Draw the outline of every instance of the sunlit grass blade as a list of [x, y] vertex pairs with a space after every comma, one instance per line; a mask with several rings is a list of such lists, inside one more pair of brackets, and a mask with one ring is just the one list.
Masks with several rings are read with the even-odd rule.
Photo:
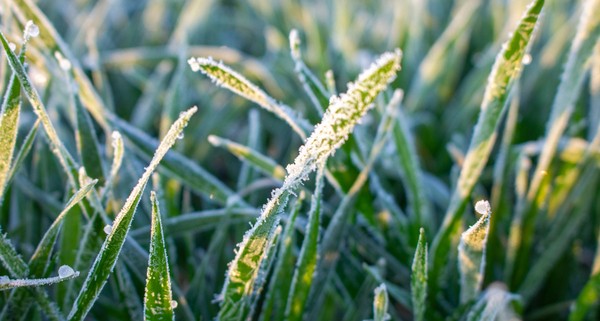
[[188, 62], [194, 72], [200, 70], [207, 75], [218, 85], [228, 89], [245, 98], [258, 104], [268, 111], [273, 113], [283, 120], [287, 122], [292, 128], [303, 140], [306, 139], [306, 132], [311, 130], [312, 126], [295, 111], [288, 106], [278, 102], [244, 77], [221, 62], [217, 63], [210, 58], [190, 58]]
[[269, 287], [261, 313], [260, 320], [266, 321], [273, 320], [284, 320], [285, 308], [292, 283], [294, 272], [289, 268], [295, 264], [296, 259], [294, 253], [294, 248], [296, 239], [295, 234], [295, 225], [296, 219], [304, 201], [306, 193], [301, 192], [288, 217], [284, 231], [281, 239], [277, 262], [271, 279], [269, 282]]
[[[235, 193], [211, 174], [194, 162], [175, 151], [171, 151], [165, 155], [161, 165], [167, 175], [176, 179], [193, 190], [224, 204], [229, 196], [231, 196]], [[125, 135], [132, 143], [134, 150], [144, 157], [150, 158], [158, 145], [158, 141], [126, 122], [121, 120], [116, 120], [113, 124], [120, 129], [121, 133]]]
[[[400, 67], [401, 53], [398, 49], [395, 53], [384, 53], [367, 70], [360, 74], [356, 82], [349, 84], [347, 93], [337, 98], [332, 98], [330, 106], [324, 116], [322, 122], [318, 125], [302, 147], [294, 162], [287, 167], [288, 174], [282, 187], [273, 191], [272, 197], [264, 207], [260, 217], [250, 230], [246, 234], [236, 253], [235, 259], [231, 262], [221, 297], [222, 304], [219, 314], [219, 320], [240, 320], [246, 317], [249, 296], [254, 292], [253, 287], [262, 262], [265, 258], [267, 253], [265, 248], [275, 229], [291, 192], [313, 171], [320, 165], [325, 163], [328, 157], [345, 142], [357, 123], [368, 111], [372, 107], [372, 103], [380, 91], [385, 89], [394, 78]], [[368, 169], [362, 176], [360, 187], [365, 183], [367, 177]]]
[[464, 304], [477, 298], [481, 290], [485, 268], [485, 259], [491, 212], [490, 204], [486, 201], [478, 201], [475, 206], [475, 210], [482, 215], [478, 221], [466, 231], [462, 233], [460, 243], [458, 247], [458, 256], [460, 280], [460, 302]]
[[70, 272], [65, 274], [61, 274], [59, 269], [59, 276], [49, 278], [39, 279], [11, 279], [5, 276], [0, 277], [0, 290], [5, 290], [20, 287], [29, 287], [34, 286], [34, 287], [52, 284], [64, 281], [69, 279], [74, 278], [79, 276], [79, 272], [73, 271], [69, 266]]
[[424, 321], [425, 319], [427, 288], [427, 245], [425, 237], [425, 232], [423, 228], [421, 228], [418, 242], [412, 265], [411, 289], [413, 313], [415, 321]]
[[521, 299], [519, 295], [507, 292], [506, 289], [499, 285], [492, 284], [489, 288], [484, 291], [479, 299], [473, 306], [467, 315], [466, 321], [489, 321], [500, 320], [501, 318], [502, 311], [508, 309], [516, 309], [521, 310]]
[[[0, 204], [2, 204], [5, 189], [8, 179], [16, 141], [21, 104], [21, 86], [19, 81], [16, 76], [13, 75], [10, 80], [2, 105], [0, 112]], [[21, 63], [23, 60], [25, 55], [22, 55]]]
[[171, 282], [167, 255], [162, 228], [159, 207], [154, 190], [151, 194], [152, 210], [152, 228], [146, 286], [144, 304], [144, 310], [145, 320], [174, 320], [174, 316], [172, 304]]
[[521, 72], [522, 59], [526, 52], [544, 4], [544, 0], [534, 0], [528, 8], [512, 36], [497, 56], [486, 89], [479, 116], [456, 188], [452, 195], [451, 201], [446, 213], [442, 224], [434, 239], [430, 251], [432, 258], [430, 262], [430, 288], [435, 293], [438, 287], [439, 275], [450, 250], [450, 240], [457, 231], [457, 226], [463, 213], [467, 200], [483, 169], [486, 164], [496, 139], [498, 123], [504, 110], [509, 93], [515, 80]]
[[[63, 221], [67, 215], [70, 209], [74, 206], [86, 196], [98, 181], [97, 178], [83, 187], [73, 195], [73, 196], [67, 203], [64, 209], [54, 221], [48, 229], [41, 240], [31, 258], [29, 262], [30, 271], [29, 276], [35, 278], [39, 278], [44, 277], [49, 266], [51, 257], [51, 253], [58, 235], [63, 224]], [[79, 217], [73, 219], [79, 219]]]
[[111, 273], [125, 241], [138, 204], [144, 189], [152, 173], [167, 152], [177, 140], [177, 138], [186, 126], [191, 116], [198, 110], [194, 107], [181, 114], [179, 119], [175, 122], [163, 140], [158, 147], [152, 160], [137, 184], [132, 191], [126, 202], [114, 221], [111, 230], [87, 277], [83, 287], [74, 303], [68, 318], [70, 320], [83, 320], [93, 305]]
[[[394, 127], [393, 131], [393, 135], [398, 157], [400, 161], [399, 168], [411, 207], [409, 212], [409, 216], [413, 224], [411, 231], [416, 230], [422, 226], [432, 234], [435, 226], [434, 217], [430, 215], [428, 199], [424, 192], [422, 173], [415, 145], [414, 139], [410, 131], [409, 121], [400, 106], [402, 98], [402, 91], [396, 90], [389, 104], [395, 107], [395, 111], [397, 115], [397, 123]], [[412, 241], [416, 241], [416, 236]]]
[[[535, 199], [540, 196], [542, 182], [546, 177], [546, 173], [555, 154], [559, 140], [564, 132], [575, 107], [575, 103], [580, 93], [582, 85], [586, 75], [594, 48], [600, 38], [600, 16], [594, 13], [600, 12], [600, 0], [587, 0], [574, 38], [568, 56], [557, 92], [551, 110], [550, 119], [546, 125], [545, 142], [531, 181], [527, 194], [526, 202], [519, 204], [516, 210], [518, 215], [524, 215], [521, 231], [522, 239], [515, 263], [517, 267], [522, 267], [521, 262], [528, 262], [529, 252], [532, 245], [533, 222], [538, 212], [531, 208]], [[518, 286], [526, 272], [521, 268], [513, 272], [513, 284]]]
[[209, 142], [214, 146], [225, 148], [242, 160], [246, 160], [256, 168], [269, 176], [280, 180], [284, 180], [286, 172], [284, 168], [278, 164], [270, 157], [263, 155], [252, 149], [243, 145], [231, 141], [227, 139], [212, 135], [208, 137]]
[[525, 303], [529, 303], [535, 296], [538, 291], [543, 285], [551, 270], [567, 248], [578, 231], [580, 231], [581, 225], [588, 216], [592, 203], [594, 192], [593, 187], [597, 182], [598, 176], [598, 172], [595, 164], [590, 163], [582, 172], [582, 179], [572, 191], [573, 195], [570, 200], [566, 201], [561, 210], [571, 212], [569, 219], [561, 231], [552, 241], [536, 262], [528, 268], [528, 271], [524, 279], [517, 292], [522, 296]]
[[317, 174], [315, 191], [311, 201], [311, 207], [308, 216], [308, 220], [303, 241], [302, 246], [293, 276], [285, 310], [285, 319], [291, 321], [303, 320], [302, 318], [316, 269], [318, 257], [318, 252], [319, 234], [322, 208], [321, 210], [324, 168], [319, 168]]
[[7, 179], [6, 184], [10, 183], [14, 177], [14, 176], [19, 169], [25, 158], [29, 153], [33, 144], [39, 125], [39, 118], [34, 124], [28, 133], [14, 159], [13, 164], [8, 175]]
[[391, 318], [387, 312], [388, 308], [389, 301], [388, 296], [386, 285], [382, 283], [382, 284], [375, 289], [375, 297], [373, 303], [374, 317], [374, 321], [385, 321], [391, 319]]

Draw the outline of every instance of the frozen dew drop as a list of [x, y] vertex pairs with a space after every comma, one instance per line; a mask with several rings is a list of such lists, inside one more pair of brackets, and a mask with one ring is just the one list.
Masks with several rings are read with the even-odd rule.
[[8, 45], [11, 51], [15, 51], [16, 49], [16, 45], [13, 43], [9, 43]]
[[475, 205], [475, 209], [478, 213], [483, 215], [484, 214], [489, 213], [491, 210], [489, 202], [485, 200], [479, 200]]
[[179, 303], [175, 300], [172, 300], [171, 303], [171, 308], [173, 309], [177, 308], [178, 304]]
[[29, 30], [29, 35], [32, 37], [37, 37], [39, 35], [40, 31], [38, 26], [32, 23]]
[[6, 276], [0, 276], [0, 285], [9, 283], [10, 282], [10, 278], [9, 277], [5, 275]]
[[522, 60], [522, 64], [525, 65], [529, 65], [532, 61], [532, 56], [528, 53], [524, 55]]
[[74, 274], [75, 273], [73, 269], [70, 266], [66, 265], [62, 265], [58, 270], [58, 274], [60, 278], [66, 278]]
[[184, 138], [184, 134], [183, 133], [179, 133], [177, 137], [177, 139], [181, 139], [180, 140]]
[[103, 231], [107, 234], [111, 234], [112, 232], [112, 225], [106, 225], [103, 229]]

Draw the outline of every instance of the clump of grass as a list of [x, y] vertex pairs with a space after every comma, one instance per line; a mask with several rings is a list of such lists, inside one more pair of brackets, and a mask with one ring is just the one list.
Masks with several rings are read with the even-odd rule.
[[166, 2], [8, 0], [0, 4], [0, 93], [3, 97], [0, 118], [0, 279], [0, 319], [65, 320], [349, 320], [596, 320], [600, 314], [600, 256], [598, 236], [598, 154], [600, 147], [600, 19], [600, 0], [576, 2], [516, 1], [385, 2], [343, 1], [310, 2], [254, 0], [244, 4], [208, 1]]

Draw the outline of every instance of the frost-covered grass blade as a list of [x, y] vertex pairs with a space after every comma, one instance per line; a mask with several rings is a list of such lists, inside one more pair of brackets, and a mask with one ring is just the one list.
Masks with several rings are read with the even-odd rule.
[[413, 261], [412, 267], [411, 290], [414, 320], [419, 321], [425, 320], [427, 289], [427, 245], [425, 237], [425, 232], [423, 228], [421, 228], [418, 242]]

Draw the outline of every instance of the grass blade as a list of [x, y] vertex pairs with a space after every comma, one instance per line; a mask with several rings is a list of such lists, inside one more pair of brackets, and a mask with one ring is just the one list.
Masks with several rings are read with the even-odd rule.
[[[66, 267], [71, 271], [65, 274], [60, 274], [61, 270], [59, 268], [59, 276], [49, 278], [41, 279], [10, 279], [6, 276], [0, 277], [0, 290], [4, 290], [21, 287], [40, 286], [57, 283], [74, 278], [79, 276], [79, 272], [73, 271], [70, 267]], [[60, 267], [62, 268], [66, 266]]]
[[112, 226], [112, 231], [108, 236], [89, 273], [83, 287], [74, 303], [68, 318], [70, 320], [83, 320], [93, 305], [111, 273], [124, 243], [142, 193], [152, 173], [156, 168], [163, 157], [175, 142], [192, 115], [197, 111], [196, 106], [181, 114], [180, 117], [173, 125], [157, 149], [155, 155], [144, 173], [132, 191], [123, 207], [117, 216]]
[[491, 210], [489, 203], [486, 201], [478, 201], [475, 207], [476, 211], [482, 215], [477, 222], [461, 235], [461, 239], [458, 248], [458, 254], [460, 281], [460, 302], [464, 304], [476, 299], [479, 295], [482, 285], [485, 268], [485, 263], [486, 247], [489, 229]]
[[[528, 189], [526, 202], [518, 205], [516, 210], [519, 215], [524, 215], [521, 231], [522, 239], [515, 263], [517, 267], [522, 266], [521, 262], [528, 262], [531, 245], [531, 238], [533, 231], [533, 224], [537, 211], [531, 209], [533, 201], [540, 196], [542, 182], [556, 152], [559, 140], [565, 130], [574, 108], [586, 75], [594, 48], [600, 37], [600, 17], [597, 13], [600, 9], [600, 0], [586, 0], [583, 13], [579, 23], [575, 37], [571, 45], [564, 71], [552, 106], [550, 119], [546, 126], [545, 142]], [[513, 271], [513, 284], [518, 286], [526, 272], [522, 268]]]
[[[417, 154], [414, 139], [411, 133], [407, 118], [399, 106], [402, 99], [400, 91], [396, 90], [389, 104], [393, 106], [398, 106], [395, 111], [397, 114], [397, 123], [393, 130], [393, 134], [397, 152], [399, 156], [400, 163], [398, 167], [400, 171], [404, 186], [406, 186], [408, 200], [411, 205], [411, 209], [409, 213], [411, 219], [416, 229], [424, 225], [431, 234], [436, 225], [429, 211], [429, 203], [422, 184], [422, 173]], [[414, 228], [410, 231], [417, 230]]]
[[[322, 121], [301, 148], [299, 154], [293, 164], [287, 166], [288, 175], [285, 180], [283, 187], [272, 192], [272, 197], [264, 207], [261, 215], [254, 226], [247, 232], [236, 254], [235, 259], [231, 262], [221, 297], [222, 305], [219, 314], [219, 320], [240, 320], [246, 317], [249, 295], [254, 292], [253, 288], [259, 268], [267, 253], [265, 248], [275, 229], [278, 224], [280, 214], [284, 209], [290, 194], [295, 187], [304, 180], [338, 148], [345, 142], [357, 123], [368, 111], [372, 106], [373, 101], [380, 91], [385, 89], [394, 78], [400, 66], [401, 53], [398, 49], [395, 53], [385, 53], [367, 70], [360, 74], [356, 82], [349, 84], [347, 93], [333, 99]], [[367, 173], [363, 173], [362, 184], [366, 179]]]
[[[29, 262], [30, 271], [29, 276], [35, 278], [39, 278], [43, 277], [50, 264], [51, 254], [54, 245], [59, 232], [63, 224], [63, 221], [70, 210], [74, 206], [86, 196], [98, 181], [97, 179], [96, 179], [86, 185], [76, 192], [68, 202], [63, 211], [58, 216], [46, 232], [37, 247]], [[74, 219], [80, 219], [78, 217]]]
[[9, 239], [7, 239], [5, 234], [0, 232], [0, 259], [5, 267], [13, 278], [23, 278], [27, 276], [29, 272], [29, 267], [23, 260], [19, 254], [15, 250]]
[[167, 255], [162, 228], [159, 207], [154, 190], [151, 194], [152, 210], [152, 230], [150, 246], [148, 268], [145, 294], [144, 305], [144, 310], [145, 320], [174, 320], [174, 316], [172, 302], [171, 284]]
[[295, 321], [302, 320], [302, 318], [316, 269], [318, 257], [319, 229], [320, 231], [322, 192], [323, 186], [324, 168], [319, 168], [317, 175], [315, 191], [311, 201], [311, 207], [308, 216], [308, 221], [302, 246], [292, 281], [285, 310], [285, 319], [289, 321]]
[[95, 178], [99, 180], [100, 184], [104, 184], [105, 180], [104, 169], [104, 165], [101, 158], [99, 146], [96, 133], [88, 113], [84, 108], [77, 94], [73, 94], [71, 97], [71, 101], [75, 114], [75, 121], [76, 141], [77, 149], [81, 162], [87, 173], [91, 178]]
[[224, 147], [236, 156], [243, 161], [247, 161], [257, 169], [269, 176], [279, 180], [284, 180], [286, 172], [284, 168], [278, 164], [270, 157], [263, 155], [252, 149], [243, 145], [231, 141], [227, 139], [218, 137], [211, 134], [208, 138], [209, 142], [214, 146], [219, 147]]
[[7, 178], [6, 184], [9, 184], [18, 170], [31, 149], [39, 126], [39, 118], [34, 124], [27, 135], [16, 156]]
[[295, 244], [295, 222], [305, 197], [306, 193], [301, 192], [288, 218], [282, 238], [278, 255], [278, 260], [269, 285], [269, 289], [261, 312], [260, 319], [264, 321], [275, 320], [279, 321], [284, 319], [285, 312], [285, 308], [293, 282], [294, 272], [287, 267], [293, 266], [296, 260], [293, 249]]
[[425, 231], [421, 227], [419, 239], [415, 253], [412, 266], [411, 290], [414, 321], [424, 321], [425, 319], [427, 288], [427, 244], [425, 238]]
[[281, 119], [287, 122], [292, 128], [303, 140], [306, 139], [306, 131], [313, 127], [295, 111], [288, 106], [278, 102], [244, 77], [221, 62], [217, 63], [210, 58], [190, 58], [188, 62], [194, 72], [200, 70], [206, 74], [218, 85], [228, 89], [245, 98], [256, 103], [268, 111], [273, 113]]
[[383, 282], [382, 284], [375, 289], [375, 298], [373, 303], [374, 317], [374, 321], [383, 321], [388, 320], [391, 318], [387, 312], [389, 300], [387, 291], [386, 286]]
[[430, 252], [433, 259], [430, 262], [430, 288], [435, 294], [438, 285], [439, 275], [450, 250], [450, 239], [456, 234], [459, 221], [465, 208], [466, 202], [486, 163], [496, 139], [498, 123], [503, 113], [510, 90], [521, 69], [522, 59], [526, 52], [541, 11], [544, 5], [544, 0], [534, 0], [528, 8], [514, 33], [498, 55], [488, 81], [478, 120], [455, 191], [453, 193], [449, 207], [446, 212], [442, 225], [434, 238]]
[[467, 321], [492, 321], [501, 319], [500, 315], [501, 315], [502, 310], [513, 308], [509, 305], [512, 304], [518, 307], [521, 303], [521, 299], [519, 295], [507, 292], [506, 289], [496, 286], [493, 283], [482, 295], [481, 297], [470, 310], [467, 316]]

